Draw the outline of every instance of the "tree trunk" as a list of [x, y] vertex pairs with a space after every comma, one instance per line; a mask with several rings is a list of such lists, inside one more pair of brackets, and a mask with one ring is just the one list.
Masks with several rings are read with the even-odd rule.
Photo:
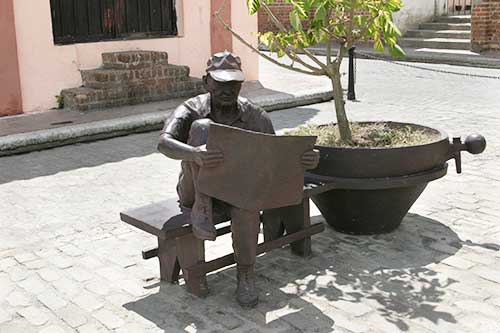
[[334, 73], [334, 75], [330, 78], [332, 83], [333, 91], [333, 95], [334, 99], [337, 122], [341, 139], [344, 143], [348, 143], [352, 141], [352, 136], [348, 118], [345, 111], [345, 104], [342, 86], [341, 84], [340, 73]]

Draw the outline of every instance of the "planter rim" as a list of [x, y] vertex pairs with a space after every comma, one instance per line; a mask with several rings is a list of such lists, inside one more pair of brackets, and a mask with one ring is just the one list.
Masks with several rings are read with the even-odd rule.
[[[439, 128], [418, 124], [408, 122], [390, 121], [354, 121], [353, 123], [363, 124], [372, 123], [379, 123], [409, 125], [428, 128], [437, 132], [441, 136], [437, 139], [423, 144], [416, 145], [412, 145], [396, 147], [350, 147], [330, 146], [320, 145], [316, 144], [315, 146], [318, 147], [332, 149], [349, 149], [359, 151], [387, 150], [406, 149], [412, 147], [423, 147], [427, 146], [432, 145], [441, 141], [446, 140], [449, 142], [449, 135], [444, 131]], [[318, 127], [327, 125], [332, 124], [338, 124], [334, 122], [335, 123], [331, 123], [318, 125]]]

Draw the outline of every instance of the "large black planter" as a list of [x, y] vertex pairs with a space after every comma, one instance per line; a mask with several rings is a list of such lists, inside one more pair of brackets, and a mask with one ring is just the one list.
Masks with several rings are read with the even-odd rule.
[[455, 158], [457, 172], [461, 172], [460, 152], [465, 150], [473, 154], [479, 154], [485, 149], [486, 143], [481, 135], [469, 135], [463, 143], [459, 137], [451, 140], [444, 132], [414, 124], [388, 122], [388, 126], [395, 127], [410, 126], [434, 132], [437, 139], [427, 144], [396, 148], [350, 148], [317, 146], [320, 152], [320, 162], [317, 168], [312, 170], [309, 181], [333, 184], [333, 190], [314, 195], [312, 199], [328, 223], [338, 231], [351, 234], [373, 234], [390, 232], [398, 227], [413, 204], [424, 190], [428, 182], [444, 176], [447, 170], [447, 160]]

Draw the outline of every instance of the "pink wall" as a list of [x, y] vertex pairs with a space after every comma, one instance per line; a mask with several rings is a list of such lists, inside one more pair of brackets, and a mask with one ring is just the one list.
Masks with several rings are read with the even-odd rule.
[[[232, 28], [240, 34], [245, 39], [251, 42], [254, 46], [258, 45], [256, 34], [258, 31], [258, 21], [257, 14], [251, 16], [248, 14], [248, 10], [246, 6], [246, 1], [238, 0], [232, 0], [231, 12], [232, 14]], [[242, 68], [245, 73], [246, 79], [247, 81], [252, 80], [258, 80], [259, 66], [258, 55], [235, 38], [233, 36], [233, 52], [241, 57], [242, 61]]]
[[21, 91], [18, 64], [18, 59], [14, 15], [13, 4], [13, 0], [0, 0], [0, 29], [2, 36], [0, 40], [0, 116], [10, 115], [22, 113]]
[[[211, 53], [212, 47], [210, 33], [211, 1], [177, 0], [180, 37], [142, 40], [119, 41], [66, 45], [54, 45], [53, 40], [49, 1], [16, 0], [14, 6], [19, 59], [19, 69], [21, 81], [22, 97], [25, 112], [43, 111], [56, 106], [55, 95], [59, 94], [62, 89], [81, 86], [81, 78], [79, 70], [99, 67], [101, 63], [101, 53], [106, 52], [142, 49], [142, 50], [168, 51], [170, 63], [188, 65], [193, 76], [201, 77], [204, 73], [206, 62]], [[238, 23], [233, 25], [244, 35], [256, 40], [250, 33], [257, 31], [257, 16], [248, 16], [245, 1], [232, 0], [231, 12], [233, 18], [238, 17]], [[258, 60], [256, 54], [243, 50], [240, 44], [233, 39], [232, 43], [234, 51], [241, 56], [248, 79], [258, 79]]]
[[213, 15], [224, 3], [224, 10], [220, 14], [221, 18], [228, 24], [231, 25], [232, 18], [231, 17], [231, 2], [223, 0], [211, 0], [211, 52], [212, 54], [226, 50], [231, 52], [233, 47], [232, 42], [232, 36], [230, 32], [226, 30], [222, 24], [220, 24], [216, 17]]

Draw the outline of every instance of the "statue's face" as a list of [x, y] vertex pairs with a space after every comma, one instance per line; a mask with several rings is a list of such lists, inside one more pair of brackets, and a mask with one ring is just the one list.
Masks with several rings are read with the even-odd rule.
[[208, 91], [211, 95], [212, 102], [221, 105], [232, 105], [236, 104], [238, 97], [239, 93], [241, 89], [242, 82], [236, 81], [220, 82], [215, 80], [208, 75], [205, 79], [206, 85]]

